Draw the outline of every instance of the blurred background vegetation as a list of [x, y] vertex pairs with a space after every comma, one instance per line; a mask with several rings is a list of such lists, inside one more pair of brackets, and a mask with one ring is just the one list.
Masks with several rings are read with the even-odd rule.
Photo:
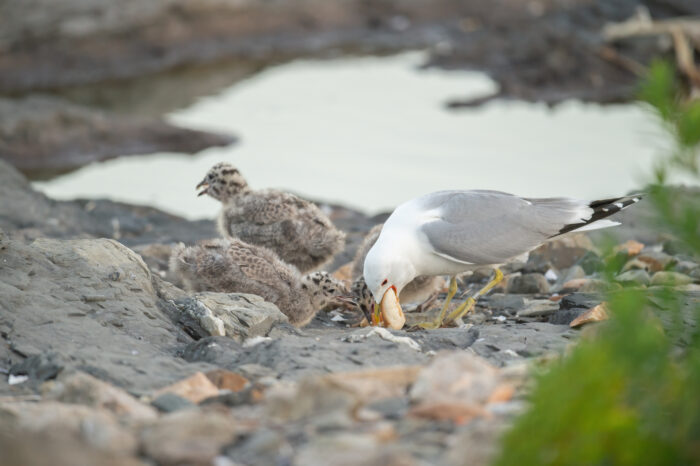
[[[618, 289], [611, 280], [625, 262], [609, 247], [605, 269], [610, 287], [607, 293], [607, 308], [610, 319], [589, 330], [564, 358], [546, 366], [546, 370], [538, 377], [531, 398], [532, 405], [503, 439], [502, 452], [495, 465], [531, 464], [536, 465], [675, 465], [700, 464], [700, 301], [687, 299], [682, 290], [669, 287], [631, 288]], [[677, 74], [673, 66], [664, 62], [654, 62], [641, 87], [640, 98], [657, 116], [673, 144], [673, 149], [656, 165], [647, 195], [654, 205], [658, 229], [673, 234], [687, 254], [696, 260], [700, 255], [700, 200], [678, 197], [676, 189], [665, 184], [668, 174], [675, 171], [697, 178], [700, 149], [700, 102], [688, 100], [679, 87]]]

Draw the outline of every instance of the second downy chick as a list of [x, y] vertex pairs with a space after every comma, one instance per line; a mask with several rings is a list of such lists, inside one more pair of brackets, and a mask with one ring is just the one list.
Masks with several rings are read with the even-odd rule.
[[292, 325], [300, 327], [305, 325], [313, 318], [317, 311], [331, 304], [342, 304], [341, 298], [347, 294], [346, 286], [325, 272], [315, 272], [304, 276], [293, 266], [284, 262], [273, 252], [263, 247], [252, 245], [237, 239], [214, 239], [201, 242], [188, 248], [183, 243], [175, 247], [170, 259], [170, 270], [183, 280], [188, 291], [207, 291], [248, 293], [257, 295], [275, 304], [286, 315]]

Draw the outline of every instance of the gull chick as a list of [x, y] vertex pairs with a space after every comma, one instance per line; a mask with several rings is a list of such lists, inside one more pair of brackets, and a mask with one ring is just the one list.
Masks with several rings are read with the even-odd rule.
[[275, 304], [288, 317], [290, 324], [301, 327], [307, 324], [319, 310], [330, 304], [342, 304], [342, 298], [348, 294], [345, 285], [325, 272], [314, 272], [304, 276], [293, 266], [285, 263], [273, 252], [263, 247], [249, 244], [237, 239], [214, 239], [201, 242], [188, 248], [183, 243], [175, 247], [170, 259], [170, 270], [181, 279], [189, 291], [233, 292], [255, 294]]
[[363, 275], [375, 301], [375, 321], [379, 319], [384, 305], [400, 310], [398, 295], [417, 276], [452, 275], [447, 298], [436, 321], [419, 325], [425, 328], [441, 327], [451, 300], [457, 291], [455, 275], [484, 266], [493, 266], [496, 277], [474, 296], [469, 298], [449, 316], [448, 320], [457, 320], [473, 307], [476, 298], [486, 293], [504, 277], [498, 266], [564, 234], [610, 227], [620, 224], [605, 218], [639, 201], [639, 195], [592, 201], [563, 198], [529, 199], [497, 191], [477, 190], [456, 190], [431, 193], [411, 200], [397, 207], [385, 223], [379, 237], [366, 256], [363, 269]]
[[316, 205], [291, 194], [273, 190], [253, 191], [235, 166], [225, 163], [218, 163], [211, 168], [203, 180], [197, 185], [197, 189], [202, 188], [198, 195], [208, 195], [222, 202], [222, 208], [218, 221], [219, 232], [225, 237], [239, 238], [246, 242], [266, 247], [277, 253], [282, 260], [295, 266], [303, 273], [318, 269], [331, 260], [334, 255], [343, 249], [345, 242], [345, 236]]

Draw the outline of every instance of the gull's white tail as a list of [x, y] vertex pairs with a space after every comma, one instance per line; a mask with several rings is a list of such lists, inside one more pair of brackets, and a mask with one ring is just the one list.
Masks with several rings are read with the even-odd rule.
[[608, 217], [640, 201], [642, 197], [642, 193], [633, 195], [616, 198], [593, 201], [589, 203], [587, 207], [593, 211], [588, 218], [583, 219], [579, 222], [568, 224], [563, 227], [559, 231], [554, 237], [573, 232], [578, 232], [595, 230], [615, 226], [620, 224], [620, 222], [609, 220]]

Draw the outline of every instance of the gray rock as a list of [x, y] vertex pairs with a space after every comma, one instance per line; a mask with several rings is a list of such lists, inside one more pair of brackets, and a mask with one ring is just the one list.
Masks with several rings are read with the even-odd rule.
[[695, 284], [696, 283], [700, 282], [700, 267], [698, 267], [689, 272], [688, 276], [689, 276], [694, 279]]
[[508, 293], [523, 294], [543, 294], [549, 292], [549, 284], [543, 274], [537, 273], [530, 273], [522, 275], [516, 275], [509, 277], [507, 287], [506, 289]]
[[421, 347], [423, 351], [435, 351], [461, 349], [465, 349], [471, 346], [479, 337], [479, 330], [475, 326], [467, 330], [459, 328], [450, 328], [434, 330], [419, 331], [410, 333], [410, 337], [416, 341]]
[[564, 284], [572, 280], [586, 278], [586, 273], [583, 267], [577, 264], [561, 271], [559, 276], [555, 285], [552, 286], [552, 291], [561, 291]]
[[548, 300], [531, 300], [526, 304], [524, 308], [518, 311], [516, 315], [520, 317], [541, 317], [550, 315], [556, 312], [559, 308], [559, 303]]
[[672, 256], [663, 252], [650, 249], [645, 249], [635, 258], [638, 260], [649, 264], [648, 271], [652, 273], [667, 269], [675, 264], [678, 261]]
[[233, 460], [235, 464], [249, 465], [260, 464], [278, 465], [279, 464], [291, 464], [290, 459], [292, 448], [283, 434], [275, 430], [267, 428], [262, 428], [243, 439], [225, 450], [225, 455]]
[[700, 278], [700, 265], [692, 261], [688, 260], [680, 260], [674, 267], [673, 271], [684, 274], [690, 276], [694, 278]]
[[208, 411], [196, 409], [185, 409], [166, 414], [155, 422], [145, 426], [140, 435], [141, 447], [144, 454], [159, 464], [210, 464], [223, 448], [235, 438], [236, 432], [236, 423], [230, 415], [216, 411]]
[[28, 372], [34, 371], [39, 378], [56, 371], [51, 357], [40, 356], [50, 350], [62, 357], [60, 365], [78, 369], [134, 392], [143, 392], [170, 384], [189, 375], [196, 370], [208, 370], [210, 366], [189, 364], [176, 356], [176, 351], [193, 340], [158, 307], [163, 302], [157, 295], [150, 272], [138, 255], [116, 241], [103, 239], [67, 241], [40, 239], [29, 245], [10, 240], [0, 263], [0, 327], [7, 329], [0, 339], [8, 342], [13, 351], [13, 360], [20, 364], [24, 358], [35, 357], [26, 362]]
[[[49, 401], [39, 403], [19, 402], [0, 403], [0, 433], [12, 432], [11, 436], [17, 439], [32, 435], [41, 436], [48, 439], [68, 441], [74, 444], [93, 449], [109, 455], [116, 454], [127, 460], [130, 455], [135, 454], [138, 445], [133, 434], [117, 421], [109, 411], [86, 406]], [[46, 460], [33, 464], [47, 464]]]
[[37, 384], [41, 383], [47, 380], [55, 378], [64, 368], [65, 362], [61, 356], [54, 352], [46, 352], [29, 357], [23, 361], [12, 366], [8, 373], [15, 376], [24, 375], [28, 377], [30, 382]]
[[141, 402], [123, 390], [102, 381], [83, 372], [75, 371], [62, 372], [57, 380], [46, 383], [41, 387], [43, 399], [59, 401], [65, 403], [84, 405], [109, 410], [122, 421], [151, 421], [157, 416], [153, 408]]
[[693, 282], [693, 278], [683, 274], [677, 272], [667, 271], [661, 271], [654, 274], [651, 279], [650, 285], [655, 286], [667, 286], [684, 285], [689, 284]]
[[397, 420], [403, 417], [408, 411], [410, 407], [409, 399], [406, 396], [401, 398], [394, 398], [384, 399], [368, 404], [367, 407], [373, 411], [380, 413], [384, 418], [388, 419]]
[[575, 264], [582, 267], [587, 275], [590, 275], [603, 269], [604, 265], [602, 260], [599, 255], [592, 251], [587, 251]]
[[169, 413], [183, 409], [189, 409], [194, 408], [197, 406], [189, 400], [172, 393], [165, 393], [155, 398], [150, 404], [161, 412]]
[[195, 318], [208, 333], [213, 336], [226, 336], [241, 341], [248, 338], [267, 335], [274, 325], [288, 322], [287, 317], [273, 304], [258, 296], [248, 294], [203, 292], [196, 294], [195, 297], [176, 300], [175, 305], [183, 312]]
[[80, 238], [118, 238], [120, 242], [128, 246], [160, 242], [167, 243], [180, 241], [190, 243], [217, 236], [216, 227], [212, 220], [190, 221], [151, 207], [137, 206], [103, 200], [54, 201], [32, 188], [26, 178], [10, 165], [0, 159], [0, 226], [10, 238], [32, 240], [40, 236], [63, 239]]
[[509, 314], [514, 314], [518, 309], [522, 309], [525, 304], [525, 296], [513, 294], [493, 293], [480, 298], [480, 305], [483, 300], [485, 306], [495, 314], [501, 313], [497, 311], [505, 311]]
[[[246, 347], [226, 337], [208, 337], [189, 345], [182, 353], [182, 357], [188, 361], [205, 362], [237, 372], [240, 366], [253, 364], [274, 369], [278, 377], [285, 379], [298, 380], [306, 376], [325, 374], [332, 372], [357, 370], [368, 367], [378, 367], [396, 365], [410, 365], [423, 363], [430, 358], [424, 352], [411, 349], [404, 344], [389, 341], [373, 336], [356, 343], [346, 341], [349, 334], [346, 328], [333, 328], [313, 329], [306, 328], [297, 334], [278, 333], [273, 339], [252, 346]], [[440, 336], [442, 329], [434, 333], [426, 332], [436, 343], [432, 342], [426, 346], [445, 347], [467, 345], [474, 335], [456, 328], [447, 336]], [[402, 337], [407, 337], [425, 343], [418, 335], [424, 332], [409, 333], [395, 330], [392, 334]], [[355, 332], [362, 334], [367, 333], [367, 328]]]
[[565, 348], [575, 336], [575, 332], [565, 326], [542, 322], [513, 323], [508, 322], [498, 325], [485, 325], [479, 328], [479, 339], [470, 347], [475, 353], [485, 358], [491, 363], [498, 366], [508, 365], [521, 358], [535, 357], [552, 352], [559, 352]]
[[623, 283], [629, 283], [643, 285], [648, 285], [651, 281], [649, 274], [646, 270], [640, 269], [634, 269], [621, 273], [614, 279], [618, 282]]

